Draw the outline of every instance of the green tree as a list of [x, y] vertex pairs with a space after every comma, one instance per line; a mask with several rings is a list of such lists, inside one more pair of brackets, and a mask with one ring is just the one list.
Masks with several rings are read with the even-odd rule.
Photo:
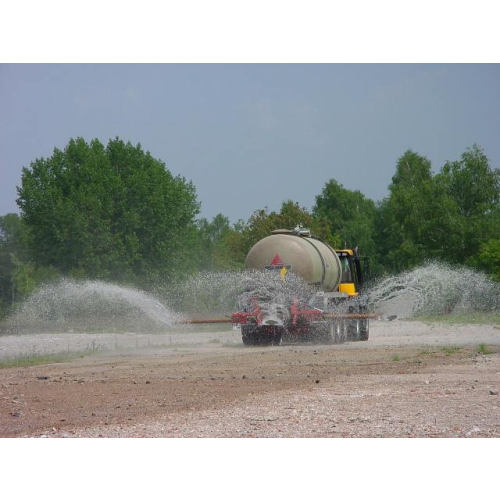
[[223, 245], [223, 241], [230, 231], [231, 231], [229, 219], [223, 215], [219, 213], [210, 222], [205, 218], [201, 218], [197, 224], [199, 230], [200, 260], [200, 268], [204, 270], [213, 270], [216, 266], [216, 260], [215, 255], [218, 249]]
[[256, 242], [265, 237], [270, 235], [273, 230], [278, 229], [294, 229], [296, 226], [301, 225], [306, 228], [310, 229], [312, 233], [321, 238], [327, 239], [331, 232], [328, 222], [325, 218], [316, 218], [304, 208], [297, 203], [290, 200], [283, 202], [281, 207], [280, 212], [271, 212], [266, 208], [255, 211], [251, 216], [246, 224], [242, 226], [243, 247], [246, 254]]
[[133, 280], [136, 276], [142, 279], [185, 272], [197, 266], [195, 217], [199, 211], [194, 185], [183, 178], [173, 176], [163, 162], [154, 158], [139, 145], [134, 146], [119, 139], [111, 140], [105, 148], [97, 139], [88, 143], [80, 138], [71, 141], [63, 151], [56, 149], [49, 159], [36, 159], [29, 168], [24, 168], [18, 201], [27, 231], [30, 256], [37, 266], [52, 266], [64, 273], [83, 272], [86, 276]]
[[389, 188], [389, 196], [380, 203], [376, 222], [379, 253], [387, 271], [392, 272], [410, 268], [422, 262], [427, 256], [426, 242], [422, 233], [422, 229], [429, 215], [429, 204], [433, 197], [431, 164], [428, 159], [408, 149], [397, 161], [396, 170]]
[[377, 247], [375, 239], [375, 233], [377, 210], [374, 202], [366, 197], [359, 191], [353, 191], [345, 188], [335, 180], [331, 179], [325, 185], [320, 195], [316, 197], [316, 203], [313, 209], [314, 217], [318, 220], [322, 219], [327, 221], [331, 228], [331, 235], [330, 242], [337, 248], [341, 247], [352, 248], [359, 247], [360, 252], [371, 258], [374, 271], [377, 272]]
[[481, 245], [476, 262], [477, 267], [481, 268], [491, 275], [495, 280], [500, 281], [500, 239], [491, 239]]
[[222, 240], [221, 239], [214, 249], [213, 258], [214, 268], [225, 271], [234, 271], [243, 269], [246, 256], [246, 252], [242, 235], [240, 223], [235, 225], [235, 226], [229, 229]]
[[24, 243], [25, 237], [21, 220], [18, 214], [12, 213], [0, 216], [0, 303], [4, 306], [0, 306], [0, 310], [5, 309], [15, 301], [15, 292], [13, 284], [13, 275], [15, 268], [15, 260], [24, 257], [25, 251]]
[[434, 207], [440, 205], [445, 208], [433, 217], [435, 222], [434, 226], [440, 226], [442, 235], [444, 241], [443, 248], [446, 258], [452, 262], [463, 264], [472, 264], [476, 262], [478, 249], [490, 240], [497, 238], [500, 233], [500, 170], [491, 168], [489, 160], [479, 146], [475, 145], [466, 150], [459, 161], [447, 162], [443, 167], [440, 173], [435, 176], [435, 184], [439, 194], [434, 199]]
[[428, 259], [440, 259], [452, 263], [484, 266], [487, 252], [478, 260], [479, 247], [500, 234], [500, 172], [491, 168], [488, 158], [479, 146], [472, 146], [462, 155], [460, 160], [446, 163], [437, 175], [432, 176], [430, 163], [426, 158], [408, 150], [398, 161], [395, 174], [389, 187], [390, 195], [380, 204], [377, 225], [380, 244], [380, 253], [385, 256], [388, 268], [396, 271], [413, 267]]
[[14, 257], [13, 256], [14, 269], [12, 273], [13, 302], [20, 302], [35, 289], [39, 284], [53, 281], [60, 277], [60, 274], [53, 266], [43, 267], [36, 266], [30, 262], [23, 262]]

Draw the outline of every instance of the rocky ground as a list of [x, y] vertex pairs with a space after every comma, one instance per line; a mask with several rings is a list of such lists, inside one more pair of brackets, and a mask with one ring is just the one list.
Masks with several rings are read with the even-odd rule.
[[422, 323], [397, 321], [389, 322], [374, 321], [369, 342], [329, 346], [284, 346], [268, 348], [243, 348], [236, 331], [188, 331], [171, 334], [135, 335], [80, 334], [0, 336], [0, 357], [25, 352], [30, 345], [38, 351], [77, 350], [84, 345], [108, 345], [108, 350], [96, 350], [94, 354], [66, 362], [18, 368], [0, 368], [0, 437], [404, 437], [500, 437], [500, 329], [485, 325], [427, 325]]

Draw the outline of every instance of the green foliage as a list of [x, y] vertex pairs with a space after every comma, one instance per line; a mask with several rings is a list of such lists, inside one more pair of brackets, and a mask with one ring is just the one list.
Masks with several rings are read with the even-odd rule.
[[234, 228], [230, 228], [223, 239], [214, 247], [213, 261], [214, 267], [217, 269], [225, 271], [235, 271], [243, 269], [246, 256], [243, 239], [238, 224]]
[[221, 214], [217, 214], [210, 223], [206, 218], [201, 218], [197, 224], [199, 232], [198, 236], [201, 253], [200, 254], [200, 269], [205, 270], [212, 270], [218, 268], [224, 268], [224, 260], [221, 256], [224, 249], [224, 240], [228, 235], [231, 230], [229, 219]]
[[24, 167], [18, 201], [27, 230], [30, 256], [37, 266], [52, 266], [64, 273], [80, 272], [90, 277], [132, 280], [136, 277], [146, 278], [182, 273], [197, 267], [196, 239], [197, 235], [194, 219], [199, 210], [194, 186], [180, 177], [174, 177], [162, 161], [155, 159], [138, 145], [134, 146], [119, 139], [111, 140], [105, 148], [97, 139], [88, 143], [80, 138], [70, 141], [64, 152], [56, 149], [50, 158], [35, 160], [28, 169]]
[[66, 362], [74, 359], [87, 357], [96, 353], [92, 350], [84, 350], [82, 351], [77, 351], [54, 353], [45, 354], [36, 352], [23, 354], [14, 357], [2, 358], [0, 361], [0, 369], [33, 366]]
[[444, 356], [449, 356], [458, 353], [461, 349], [462, 348], [455, 346], [445, 346], [441, 348], [441, 351], [446, 355]]
[[372, 269], [376, 271], [378, 266], [376, 236], [376, 229], [377, 209], [375, 203], [366, 197], [359, 191], [352, 191], [345, 188], [332, 178], [327, 182], [320, 195], [316, 197], [316, 203], [313, 209], [314, 218], [323, 218], [331, 228], [331, 234], [324, 239], [330, 239], [330, 244], [336, 248], [352, 248], [359, 247], [360, 253], [371, 257], [372, 263]]
[[284, 201], [279, 211], [256, 210], [247, 221], [241, 221], [231, 226], [228, 218], [219, 213], [210, 221], [204, 218], [195, 220], [199, 207], [194, 186], [183, 178], [173, 176], [163, 163], [140, 148], [117, 138], [104, 146], [98, 141], [71, 140], [63, 152], [56, 149], [50, 158], [35, 160], [23, 173], [18, 202], [22, 215], [8, 214], [0, 218], [0, 315], [42, 283], [66, 275], [77, 279], [96, 278], [119, 280], [141, 286], [177, 279], [197, 270], [238, 270], [243, 268], [246, 255], [253, 245], [276, 229], [290, 229], [302, 225], [337, 249], [342, 247], [359, 248], [361, 254], [371, 257], [373, 274], [395, 273], [434, 259], [473, 266], [500, 280], [500, 171], [492, 168], [482, 149], [475, 145], [467, 150], [458, 161], [448, 162], [434, 176], [428, 159], [408, 149], [398, 160], [387, 197], [377, 204], [359, 192], [346, 189], [334, 179], [329, 180], [317, 197], [312, 213], [292, 200]]
[[500, 231], [500, 171], [491, 169], [488, 159], [480, 148], [475, 145], [463, 154], [460, 161], [446, 163], [439, 174], [435, 178], [435, 182], [440, 188], [440, 193], [446, 206], [446, 211], [444, 223], [448, 238], [446, 248], [447, 260], [456, 263], [476, 264], [478, 248], [487, 243], [491, 239], [498, 238]]
[[396, 165], [396, 172], [389, 187], [390, 196], [380, 203], [377, 225], [379, 237], [379, 251], [383, 258], [387, 270], [398, 271], [412, 267], [423, 261], [425, 257], [425, 245], [421, 233], [423, 226], [427, 219], [429, 209], [428, 204], [432, 196], [431, 191], [431, 184], [432, 178], [430, 161], [408, 149], [399, 159]]
[[17, 267], [22, 259], [26, 259], [26, 235], [21, 218], [17, 214], [11, 213], [0, 217], [0, 317], [7, 312], [8, 308], [16, 301], [16, 297], [18, 292], [16, 278]]
[[459, 161], [446, 163], [437, 175], [432, 176], [430, 163], [426, 158], [408, 150], [398, 161], [395, 174], [389, 187], [390, 195], [380, 204], [377, 222], [377, 230], [379, 237], [379, 253], [385, 257], [386, 269], [391, 272], [412, 268], [426, 260], [437, 259], [456, 264], [466, 264], [486, 269], [495, 265], [495, 244], [489, 242], [500, 234], [500, 171], [491, 169], [488, 159], [478, 146], [473, 146], [464, 153]]
[[480, 344], [477, 349], [477, 352], [484, 355], [491, 354], [494, 352], [494, 351], [490, 349], [484, 344]]
[[23, 262], [14, 257], [13, 262], [15, 267], [12, 273], [12, 277], [13, 293], [17, 300], [18, 301], [31, 293], [36, 287], [42, 283], [48, 283], [57, 279], [61, 276], [60, 272], [53, 266], [40, 266], [38, 267], [29, 262]]
[[454, 325], [461, 325], [465, 324], [469, 325], [473, 324], [482, 325], [496, 325], [500, 324], [500, 316], [496, 313], [476, 311], [475, 312], [457, 313], [448, 314], [420, 315], [416, 315], [411, 318], [411, 320], [424, 322], [429, 324], [436, 323], [440, 323]]
[[481, 245], [479, 251], [476, 262], [477, 266], [489, 273], [495, 280], [500, 281], [500, 239], [491, 239]]
[[297, 203], [290, 200], [283, 202], [281, 207], [280, 212], [269, 212], [267, 208], [262, 209], [255, 211], [249, 219], [247, 223], [243, 225], [242, 232], [245, 250], [248, 251], [256, 242], [265, 237], [270, 235], [272, 230], [279, 229], [292, 229], [299, 225], [310, 229], [312, 233], [321, 238], [328, 238], [330, 234], [330, 229], [328, 223], [325, 219], [316, 218]]

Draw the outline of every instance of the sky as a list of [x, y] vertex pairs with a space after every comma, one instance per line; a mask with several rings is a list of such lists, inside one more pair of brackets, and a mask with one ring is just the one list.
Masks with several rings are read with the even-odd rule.
[[171, 172], [192, 181], [196, 187], [203, 217], [211, 218], [221, 212], [233, 222], [248, 218], [254, 210], [266, 207], [278, 211], [282, 202], [290, 199], [311, 210], [326, 181], [333, 178], [349, 189], [358, 190], [376, 201], [385, 197], [397, 160], [409, 148], [430, 159], [435, 172], [447, 161], [456, 160], [470, 146], [476, 143], [483, 147], [494, 168], [500, 168], [500, 65], [341, 65], [36, 65], [4, 65], [0, 67], [0, 215], [18, 211], [16, 187], [21, 183], [21, 170], [37, 158], [50, 156], [55, 148], [63, 149], [71, 138], [98, 139], [104, 143], [117, 136], [124, 140], [139, 143], [155, 157], [164, 161]]

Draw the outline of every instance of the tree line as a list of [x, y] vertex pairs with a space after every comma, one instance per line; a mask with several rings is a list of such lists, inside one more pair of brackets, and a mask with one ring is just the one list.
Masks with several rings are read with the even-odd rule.
[[248, 220], [231, 224], [226, 216], [218, 214], [211, 220], [199, 218], [200, 206], [194, 185], [182, 177], [173, 175], [163, 161], [154, 158], [139, 145], [134, 146], [117, 138], [104, 145], [97, 140], [89, 142], [80, 138], [70, 141], [64, 150], [55, 149], [50, 158], [37, 159], [24, 169], [18, 195], [19, 214], [8, 214], [0, 218], [0, 315], [24, 299], [38, 284], [64, 276], [111, 280], [148, 288], [161, 280], [175, 281], [202, 270], [242, 270], [247, 252], [259, 240], [277, 228], [293, 228], [300, 223], [335, 247], [359, 248], [361, 254], [371, 258], [373, 275], [379, 276], [408, 270], [429, 260], [438, 260], [483, 270], [500, 281], [500, 171], [492, 167], [483, 150], [477, 145], [468, 148], [458, 160], [447, 162], [433, 175], [430, 160], [412, 151], [406, 151], [397, 161], [387, 195], [382, 201], [373, 201], [359, 191], [346, 189], [334, 179], [328, 179], [310, 211], [291, 200], [284, 200], [279, 211], [270, 211], [266, 207], [256, 210]]

